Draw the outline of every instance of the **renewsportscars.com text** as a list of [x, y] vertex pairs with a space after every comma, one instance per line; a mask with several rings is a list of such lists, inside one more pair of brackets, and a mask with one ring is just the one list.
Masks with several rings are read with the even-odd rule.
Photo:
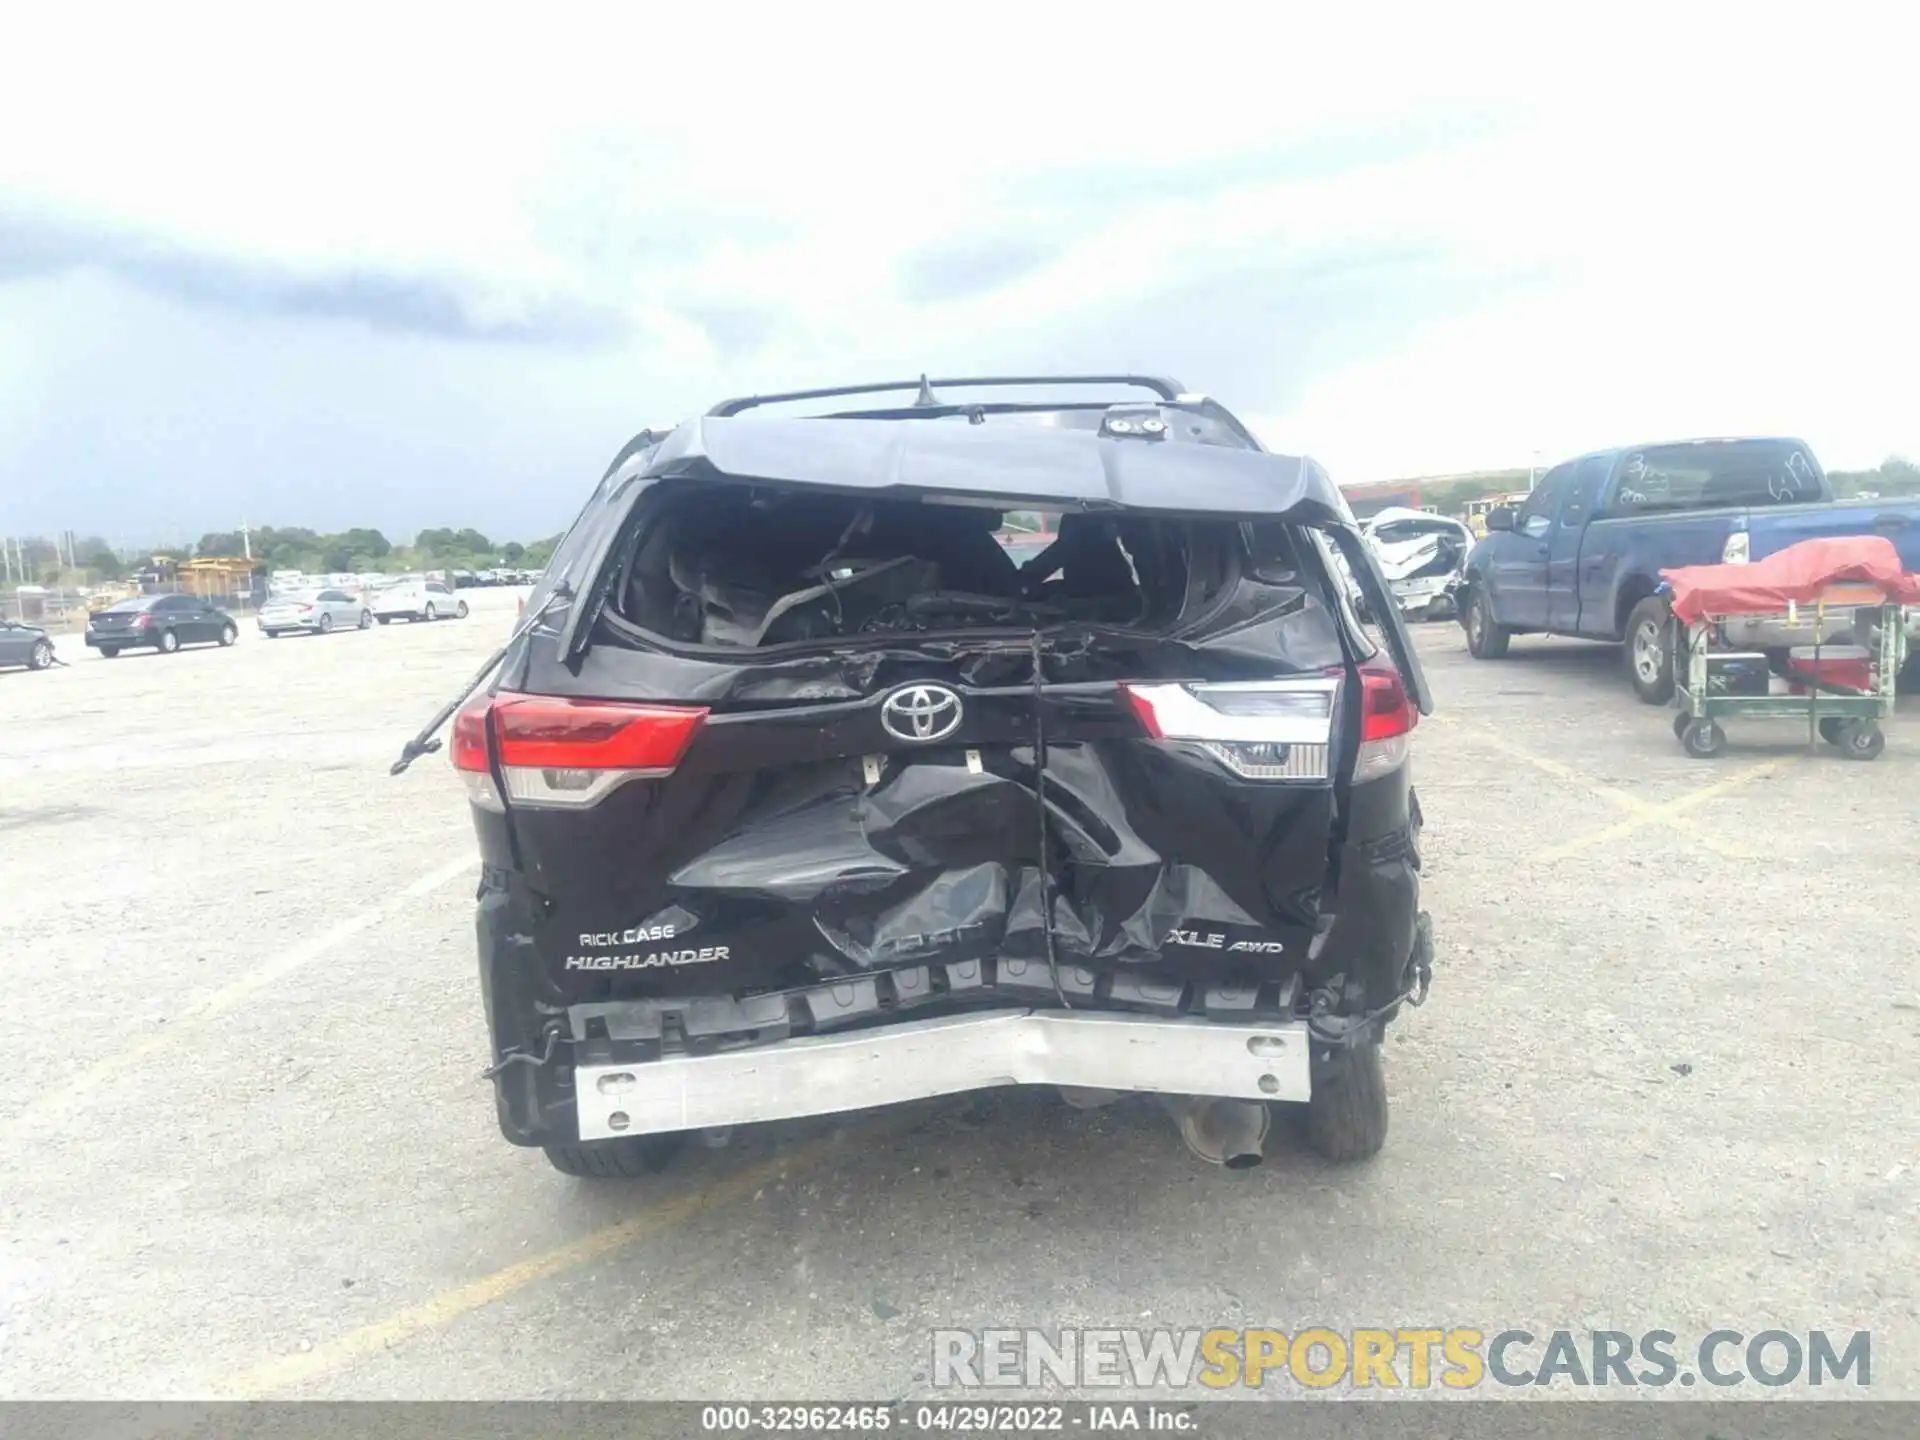
[[1292, 1383], [1311, 1388], [1468, 1390], [1482, 1387], [1625, 1388], [1843, 1385], [1864, 1389], [1871, 1384], [1871, 1332], [1713, 1330], [1693, 1341], [1664, 1330], [1637, 1332], [1414, 1327], [1334, 1329], [1315, 1327], [1289, 1333], [1272, 1329], [1147, 1330], [1105, 1329], [933, 1331], [932, 1382], [935, 1387], [964, 1389], [1071, 1387], [1232, 1389]]

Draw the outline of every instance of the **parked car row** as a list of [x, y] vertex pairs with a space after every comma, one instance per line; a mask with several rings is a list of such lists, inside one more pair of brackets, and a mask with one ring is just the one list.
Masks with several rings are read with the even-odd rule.
[[475, 571], [457, 570], [450, 572], [455, 586], [461, 588], [527, 585], [534, 583], [538, 573], [530, 570], [501, 568]]
[[39, 626], [8, 619], [0, 621], [0, 668], [18, 666], [33, 670], [45, 669], [52, 665], [55, 658], [52, 642], [46, 630]]

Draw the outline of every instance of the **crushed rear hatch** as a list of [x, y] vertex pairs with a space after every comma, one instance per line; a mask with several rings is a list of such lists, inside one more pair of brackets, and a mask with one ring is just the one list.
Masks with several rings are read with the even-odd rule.
[[[1426, 709], [1424, 683], [1387, 604], [1390, 667], [1356, 633], [1308, 524], [1323, 524], [1367, 589], [1384, 583], [1331, 485], [1312, 463], [1238, 450], [940, 424], [710, 419], [629, 458], [623, 515], [596, 547], [576, 605], [532, 629], [499, 688], [457, 717], [453, 751], [479, 798], [503, 814], [532, 905], [528, 938], [552, 997], [564, 1003], [666, 996], [745, 997], [871, 975], [883, 1004], [929, 985], [956, 996], [987, 981], [1069, 1003], [1162, 1006], [1194, 984], [1279, 996], [1307, 969], [1324, 929], [1350, 785], [1365, 775], [1369, 714], [1388, 693]], [[1044, 507], [1062, 518], [1049, 554], [1018, 568], [992, 538], [1009, 510]]]

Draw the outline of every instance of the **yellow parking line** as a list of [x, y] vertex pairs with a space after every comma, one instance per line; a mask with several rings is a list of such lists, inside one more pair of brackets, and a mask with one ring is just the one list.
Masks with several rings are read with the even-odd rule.
[[1697, 840], [1703, 848], [1733, 859], [1758, 859], [1755, 853], [1734, 842], [1723, 841], [1696, 824], [1682, 819], [1684, 813], [1736, 789], [1777, 773], [1786, 762], [1770, 759], [1657, 806], [1633, 800], [1633, 817], [1541, 851], [1538, 858], [1543, 861], [1558, 860], [1594, 846], [1616, 840], [1648, 826], [1660, 825], [1672, 828]]
[[57, 1120], [86, 1102], [109, 1081], [199, 1025], [236, 1007], [241, 1001], [390, 917], [405, 905], [476, 868], [477, 858], [465, 857], [423, 875], [377, 905], [366, 908], [272, 958], [210, 994], [172, 1019], [166, 1028], [102, 1057], [72, 1080], [40, 1096], [0, 1126], [0, 1140], [11, 1141], [24, 1135], [40, 1122]]
[[1778, 759], [1764, 761], [1668, 802], [1651, 803], [1585, 775], [1562, 763], [1515, 746], [1487, 728], [1448, 717], [1433, 717], [1460, 729], [1487, 747], [1581, 788], [1598, 799], [1628, 813], [1630, 818], [1539, 852], [1534, 858], [1542, 861], [1557, 860], [1655, 824], [1684, 834], [1708, 851], [1726, 858], [1752, 860], [1759, 855], [1735, 841], [1729, 840], [1686, 817], [1686, 812], [1720, 795], [1778, 772], [1788, 761]]
[[265, 1399], [389, 1349], [421, 1334], [442, 1329], [457, 1320], [535, 1284], [621, 1250], [688, 1221], [705, 1211], [741, 1200], [799, 1164], [818, 1162], [833, 1145], [829, 1137], [794, 1146], [781, 1154], [720, 1177], [701, 1190], [661, 1204], [435, 1296], [395, 1314], [348, 1331], [305, 1352], [276, 1357], [231, 1374], [211, 1386], [218, 1399]]

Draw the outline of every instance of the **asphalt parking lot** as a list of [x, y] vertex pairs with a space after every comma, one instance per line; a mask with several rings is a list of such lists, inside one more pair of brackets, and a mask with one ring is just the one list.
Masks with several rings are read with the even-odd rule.
[[565, 1179], [495, 1131], [471, 947], [472, 850], [464, 799], [442, 756], [388, 778], [399, 744], [466, 678], [512, 623], [512, 595], [490, 591], [467, 621], [284, 640], [104, 662], [66, 641], [67, 669], [0, 673], [0, 1044], [10, 1078], [0, 1106], [0, 1393], [15, 1397], [926, 1397], [931, 1329], [1070, 1325], [1360, 1327], [1871, 1330], [1874, 1397], [1920, 1396], [1920, 1116], [1914, 855], [1920, 852], [1920, 730], [1895, 725], [1879, 762], [1854, 764], [1776, 724], [1729, 727], [1734, 748], [1717, 762], [1686, 759], [1661, 714], [1634, 703], [1610, 650], [1521, 640], [1505, 663], [1470, 661], [1452, 624], [1419, 632], [1441, 709], [1416, 735], [1430, 906], [1439, 947], [1432, 1001], [1396, 1027], [1388, 1053], [1394, 1129], [1379, 1161], [1343, 1171], [1282, 1136], [1251, 1172], [1203, 1167], [1145, 1102], [1084, 1114], [1043, 1093], [1001, 1092], [830, 1122], [762, 1127], [646, 1181], [609, 1187]]

